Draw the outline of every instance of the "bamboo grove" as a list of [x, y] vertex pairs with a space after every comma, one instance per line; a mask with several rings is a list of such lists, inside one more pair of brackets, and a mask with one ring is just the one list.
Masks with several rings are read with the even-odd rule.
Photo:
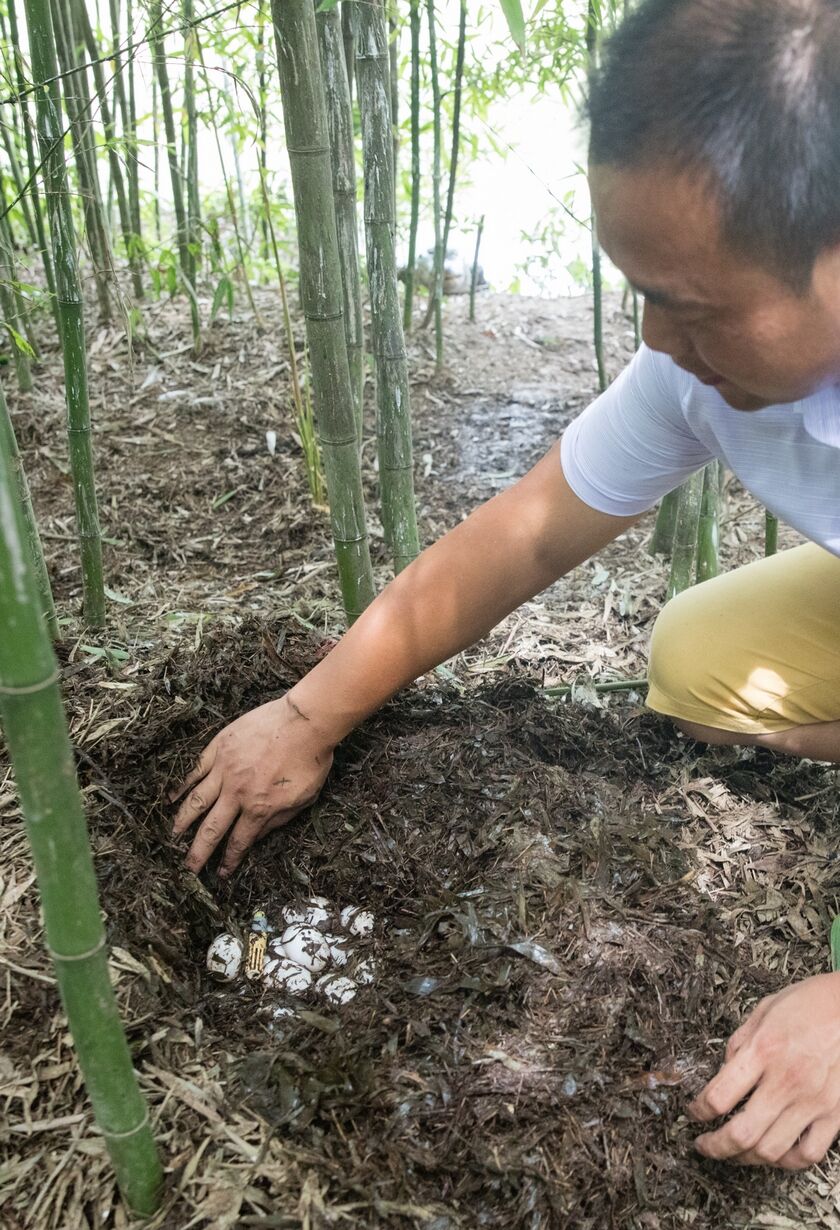
[[[148, 306], [168, 297], [183, 301], [197, 358], [216, 319], [243, 295], [261, 329], [252, 285], [272, 285], [282, 305], [279, 349], [289, 363], [289, 402], [315, 507], [327, 506], [344, 615], [351, 623], [376, 596], [374, 563], [398, 573], [419, 553], [406, 333], [428, 331], [438, 374], [446, 367], [445, 263], [458, 214], [459, 182], [491, 96], [503, 97], [538, 72], [573, 97], [597, 62], [601, 35], [618, 16], [614, 0], [556, 7], [529, 53], [519, 0], [503, 0], [507, 46], [505, 68], [486, 79], [468, 54], [473, 6], [457, 0], [454, 23], [444, 23], [435, 1], [269, 0], [199, 9], [192, 0], [175, 7], [156, 1], [6, 0], [0, 5], [3, 95], [0, 101], [0, 303], [8, 358], [0, 378], [24, 400], [38, 382], [41, 354], [58, 345], [63, 359], [67, 455], [75, 506], [81, 609], [56, 612], [22, 455], [2, 387], [0, 393], [0, 714], [29, 832], [44, 907], [46, 936], [87, 1088], [127, 1204], [142, 1214], [155, 1208], [161, 1174], [110, 987], [94, 875], [58, 688], [59, 673], [52, 646], [64, 626], [101, 634], [108, 624], [108, 587], [99, 519], [85, 321], [116, 322], [139, 353], [145, 343]], [[721, 468], [714, 462], [663, 502], [650, 548], [673, 558], [667, 596], [717, 573]], [[362, 463], [365, 445], [374, 444], [387, 560], [372, 560]], [[608, 379], [602, 334], [602, 279], [595, 218], [583, 222], [590, 248], [594, 313], [593, 368], [603, 389]], [[474, 321], [484, 215], [470, 221], [469, 319]], [[215, 198], [201, 186], [202, 141], [211, 138], [223, 187]], [[418, 237], [423, 217], [434, 235], [429, 271], [423, 280]], [[290, 176], [271, 164], [280, 112]], [[242, 162], [256, 151], [257, 181], [249, 185]], [[639, 305], [633, 294], [630, 312], [638, 345]], [[775, 549], [776, 526], [768, 516], [767, 550]], [[404, 236], [408, 257], [399, 269], [398, 243]], [[232, 25], [236, 35], [227, 45], [218, 32]]]

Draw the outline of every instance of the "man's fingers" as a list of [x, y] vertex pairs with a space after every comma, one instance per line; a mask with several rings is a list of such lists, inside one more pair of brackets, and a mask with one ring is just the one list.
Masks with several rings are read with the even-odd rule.
[[219, 878], [228, 878], [239, 865], [250, 846], [269, 831], [287, 824], [302, 808], [281, 810], [268, 820], [256, 819], [245, 814], [241, 815], [237, 823], [229, 836], [218, 872]]
[[194, 787], [183, 801], [175, 817], [173, 824], [173, 835], [177, 836], [184, 832], [198, 819], [215, 805], [220, 795], [222, 786], [220, 775], [210, 774]]
[[239, 803], [219, 798], [199, 827], [184, 863], [189, 870], [197, 873], [202, 869], [213, 852], [236, 819], [239, 813]]
[[741, 1025], [732, 1033], [726, 1048], [726, 1059], [731, 1060], [743, 1046], [752, 1036], [768, 1011], [775, 996], [770, 996], [760, 1002]]
[[735, 1159], [744, 1165], [779, 1165], [782, 1157], [786, 1155], [809, 1128], [814, 1118], [814, 1110], [791, 1104], [771, 1125], [754, 1147]]
[[756, 1147], [786, 1108], [786, 1094], [778, 1087], [768, 1090], [760, 1087], [742, 1110], [715, 1132], [702, 1135], [695, 1141], [696, 1150], [705, 1156], [718, 1159], [732, 1158], [747, 1154]]
[[687, 1108], [689, 1115], [696, 1120], [706, 1122], [730, 1112], [756, 1085], [762, 1074], [764, 1064], [753, 1048], [745, 1046], [725, 1064]]
[[204, 750], [195, 766], [181, 782], [169, 792], [169, 800], [172, 804], [182, 797], [189, 789], [208, 775], [212, 769], [215, 758], [214, 746], [212, 742]]
[[840, 1131], [840, 1115], [836, 1112], [830, 1116], [814, 1121], [793, 1147], [779, 1159], [777, 1165], [783, 1169], [798, 1170], [805, 1169], [821, 1161]]

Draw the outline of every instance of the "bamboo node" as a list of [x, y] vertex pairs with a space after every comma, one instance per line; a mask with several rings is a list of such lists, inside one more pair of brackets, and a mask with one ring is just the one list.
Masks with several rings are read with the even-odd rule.
[[51, 686], [59, 680], [60, 673], [57, 667], [50, 676], [38, 683], [32, 685], [15, 687], [16, 686], [0, 685], [0, 694], [13, 696], [20, 695], [34, 694]]
[[135, 1127], [123, 1132], [114, 1132], [102, 1130], [102, 1135], [108, 1140], [126, 1139], [138, 1133], [148, 1127], [150, 1119], [147, 1105], [140, 1121]]
[[79, 954], [65, 955], [57, 952], [47, 945], [51, 957], [55, 961], [72, 962], [84, 960], [99, 953], [105, 946], [106, 941], [104, 933], [95, 945], [88, 950]]
[[324, 146], [306, 147], [294, 148], [287, 146], [287, 153], [290, 155], [294, 154], [304, 156], [320, 156], [325, 154], [330, 155], [331, 149], [329, 145]]

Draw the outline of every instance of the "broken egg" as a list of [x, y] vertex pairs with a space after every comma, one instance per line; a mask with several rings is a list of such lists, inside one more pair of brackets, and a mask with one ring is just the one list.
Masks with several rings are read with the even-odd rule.
[[208, 949], [206, 961], [207, 969], [212, 976], [223, 981], [231, 981], [236, 978], [242, 963], [244, 949], [242, 942], [231, 934], [223, 933], [215, 938]]
[[374, 916], [371, 912], [356, 906], [347, 906], [342, 909], [340, 915], [340, 925], [352, 934], [361, 937], [370, 934], [374, 925]]
[[301, 994], [308, 990], [312, 983], [312, 974], [309, 970], [304, 968], [285, 957], [275, 958], [270, 958], [265, 964], [263, 976], [265, 984], [273, 989], [284, 990], [293, 994]]
[[315, 990], [321, 992], [330, 1002], [341, 1004], [348, 1002], [356, 995], [358, 987], [355, 983], [342, 975], [332, 974], [325, 974], [315, 982]]
[[356, 965], [354, 972], [354, 976], [358, 985], [363, 986], [371, 985], [375, 981], [376, 973], [376, 967], [374, 962], [371, 958], [367, 958]]
[[312, 926], [302, 925], [292, 925], [285, 930], [281, 938], [282, 949], [286, 957], [300, 967], [313, 972], [321, 971], [330, 959], [330, 949], [322, 934]]
[[330, 918], [330, 913], [328, 909], [328, 905], [323, 898], [314, 898], [308, 901], [287, 906], [282, 911], [282, 918], [287, 925], [302, 925], [318, 927], [328, 922]]
[[330, 958], [333, 963], [338, 966], [342, 966], [346, 965], [351, 955], [350, 943], [348, 937], [342, 937], [329, 934], [325, 934], [324, 939], [329, 946]]

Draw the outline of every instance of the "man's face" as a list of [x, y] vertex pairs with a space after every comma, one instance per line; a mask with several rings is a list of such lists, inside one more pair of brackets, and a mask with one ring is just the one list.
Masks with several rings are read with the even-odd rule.
[[732, 252], [721, 237], [718, 207], [695, 179], [666, 167], [624, 170], [599, 165], [591, 170], [590, 183], [602, 248], [645, 299], [643, 337], [649, 347], [669, 354], [678, 365], [714, 387], [734, 409], [751, 410], [804, 398], [826, 381], [840, 381], [840, 249], [833, 249], [819, 256], [809, 288], [798, 295], [769, 271]]

